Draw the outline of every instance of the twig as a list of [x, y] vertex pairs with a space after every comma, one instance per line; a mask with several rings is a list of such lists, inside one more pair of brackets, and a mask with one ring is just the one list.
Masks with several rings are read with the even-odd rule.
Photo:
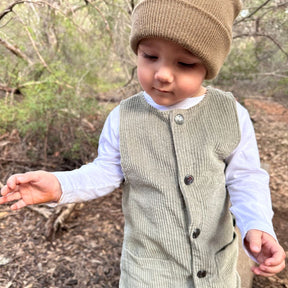
[[49, 218], [52, 214], [54, 212], [45, 207], [29, 206], [27, 206], [27, 208], [33, 211], [38, 213], [44, 217], [45, 219], [49, 219]]
[[0, 15], [0, 20], [6, 15], [11, 12], [13, 12], [14, 5], [15, 6], [19, 4], [25, 3], [27, 1], [17, 1], [13, 3], [6, 8]]
[[37, 55], [40, 60], [40, 61], [47, 70], [52, 74], [52, 71], [40, 53], [34, 40], [33, 39], [32, 35], [31, 34], [23, 21], [19, 18], [23, 25], [27, 33], [31, 43], [32, 43], [32, 45]]
[[256, 73], [256, 75], [265, 76], [270, 76], [274, 77], [281, 78], [285, 79], [288, 78], [288, 76], [284, 74], [283, 75], [281, 74], [277, 74], [277, 72], [268, 72], [266, 73]]
[[47, 239], [54, 240], [55, 236], [57, 232], [62, 226], [63, 228], [64, 223], [69, 217], [72, 212], [76, 206], [76, 203], [72, 203], [64, 206], [57, 207], [55, 211], [52, 213], [45, 225], [45, 235]]
[[254, 15], [265, 6], [270, 2], [273, 0], [268, 0], [266, 1], [255, 9], [255, 10], [245, 17], [241, 19], [240, 20], [235, 22], [234, 25], [236, 25], [240, 23], [241, 22], [245, 21], [245, 20], [250, 18]]
[[[8, 158], [0, 157], [0, 160], [1, 164], [9, 163], [26, 164], [24, 165], [35, 166], [39, 166], [39, 162], [26, 160], [21, 160], [13, 158], [9, 159]], [[55, 164], [51, 163], [52, 164], [46, 163], [45, 162], [45, 167], [54, 168], [54, 170], [57, 166]]]
[[287, 151], [284, 151], [280, 153], [273, 157], [272, 160], [273, 162], [277, 160], [284, 155], [287, 154]]
[[135, 65], [132, 69], [130, 78], [127, 82], [127, 83], [124, 84], [124, 87], [126, 87], [133, 81], [135, 73], [137, 69], [137, 68]]
[[275, 39], [271, 36], [266, 34], [260, 33], [245, 33], [243, 34], [239, 34], [233, 37], [233, 39], [235, 39], [243, 37], [265, 37], [272, 41], [287, 58], [288, 58], [288, 54]]
[[6, 26], [13, 20], [14, 20], [14, 18], [10, 18], [8, 21], [1, 26], [0, 25], [0, 29], [2, 29]]
[[57, 80], [53, 81], [43, 80], [45, 81], [33, 81], [27, 82], [17, 86], [18, 89], [24, 88], [28, 86], [39, 85], [46, 83], [53, 83], [57, 84], [61, 86], [64, 86], [70, 89], [74, 89], [74, 87], [66, 83], [61, 82]]
[[32, 81], [21, 84], [16, 87], [16, 88], [5, 86], [2, 84], [0, 84], [0, 90], [3, 91], [14, 94], [17, 94], [22, 95], [21, 91], [19, 91], [23, 88], [30, 86], [37, 85], [41, 85], [47, 83], [54, 83], [60, 86], [62, 86], [70, 89], [74, 89], [74, 87], [66, 83], [63, 83], [57, 80], [53, 81], [49, 81], [45, 80], [47, 81]]
[[3, 91], [10, 93], [20, 94], [21, 96], [21, 90], [20, 92], [19, 88], [13, 88], [6, 86], [0, 84], [0, 90]]
[[105, 17], [99, 8], [95, 5], [93, 5], [93, 4], [90, 0], [86, 0], [85, 2], [90, 4], [93, 8], [97, 10], [97, 11], [100, 15], [104, 22], [106, 26], [106, 30], [108, 31], [111, 42], [113, 43], [113, 38], [111, 30], [109, 26], [109, 24]]
[[22, 59], [28, 63], [30, 65], [34, 64], [33, 63], [29, 58], [29, 57], [24, 54], [21, 50], [10, 43], [1, 38], [0, 39], [0, 44], [2, 45], [11, 52], [18, 57]]
[[12, 12], [14, 12], [13, 9], [15, 6], [21, 4], [26, 3], [30, 3], [38, 5], [40, 4], [44, 4], [54, 9], [59, 11], [61, 13], [59, 14], [66, 15], [60, 9], [52, 5], [48, 2], [44, 1], [38, 1], [24, 0], [22, 1], [16, 1], [10, 5], [1, 13], [0, 14], [0, 20], [8, 14]]

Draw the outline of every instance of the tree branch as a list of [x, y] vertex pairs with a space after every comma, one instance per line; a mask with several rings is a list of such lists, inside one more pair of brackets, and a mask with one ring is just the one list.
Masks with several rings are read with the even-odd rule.
[[[9, 163], [10, 166], [10, 163], [13, 163], [13, 165], [18, 164], [23, 164], [32, 166], [36, 167], [39, 166], [39, 162], [35, 161], [23, 160], [19, 159], [11, 158], [0, 157], [0, 160], [1, 164], [5, 164]], [[45, 168], [48, 168], [55, 169], [56, 165], [55, 163], [45, 163]]]
[[288, 58], [288, 52], [285, 51], [282, 47], [272, 36], [262, 33], [247, 33], [243, 34], [239, 34], [233, 37], [233, 39], [235, 39], [243, 37], [263, 37], [267, 38], [273, 42], [286, 57]]
[[109, 24], [105, 17], [99, 8], [90, 1], [92, 0], [86, 0], [85, 2], [88, 4], [86, 5], [90, 4], [93, 8], [97, 10], [97, 11], [100, 15], [104, 22], [106, 26], [106, 30], [108, 31], [111, 42], [112, 44], [113, 42], [113, 38], [111, 30], [109, 26]]
[[236, 25], [240, 23], [241, 22], [245, 21], [245, 20], [250, 18], [254, 15], [265, 6], [270, 2], [273, 0], [268, 0], [266, 1], [255, 9], [255, 10], [250, 13], [250, 14], [243, 18], [238, 21], [237, 21], [233, 24]]
[[128, 83], [125, 83], [124, 87], [126, 87], [133, 81], [135, 73], [137, 69], [137, 68], [135, 65], [132, 69], [130, 79], [126, 82]]
[[39, 59], [42, 64], [47, 70], [47, 72], [48, 70], [51, 74], [52, 72], [50, 68], [40, 53], [34, 40], [33, 39], [32, 35], [31, 34], [28, 29], [23, 22], [22, 22], [27, 33], [29, 38], [36, 53]]
[[13, 12], [14, 5], [15, 6], [26, 2], [28, 1], [23, 0], [25, 1], [17, 1], [8, 6], [1, 14], [0, 12], [0, 20], [8, 14], [8, 13]]
[[8, 14], [12, 12], [13, 12], [13, 8], [17, 5], [27, 3], [35, 4], [37, 5], [42, 4], [46, 5], [51, 8], [57, 10], [61, 15], [66, 16], [67, 16], [66, 14], [57, 7], [53, 6], [53, 5], [46, 1], [41, 0], [39, 1], [26, 0], [22, 0], [20, 1], [16, 1], [10, 5], [1, 13], [0, 14], [0, 20], [6, 16]]
[[29, 58], [28, 56], [23, 53], [20, 49], [8, 42], [1, 38], [0, 39], [0, 44], [4, 46], [6, 48], [12, 53], [18, 57], [22, 59], [30, 65], [34, 64], [33, 63]]
[[278, 71], [274, 72], [260, 73], [255, 74], [257, 75], [264, 76], [271, 76], [276, 78], [280, 78], [287, 79], [288, 77], [288, 76], [284, 74], [280, 74], [276, 72]]
[[21, 94], [21, 91], [17, 88], [13, 88], [6, 86], [0, 84], [0, 90], [3, 91], [10, 93]]

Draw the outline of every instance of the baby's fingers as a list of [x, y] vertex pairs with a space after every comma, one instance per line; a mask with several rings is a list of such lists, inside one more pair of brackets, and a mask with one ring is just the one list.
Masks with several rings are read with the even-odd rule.
[[0, 198], [0, 204], [2, 204], [17, 200], [21, 199], [21, 194], [18, 192], [13, 192], [11, 193], [10, 193]]
[[6, 184], [1, 190], [1, 195], [4, 196], [9, 194], [9, 193], [18, 191], [18, 187], [17, 183], [18, 181], [17, 179], [20, 174], [16, 174], [14, 175], [13, 175], [8, 179]]
[[0, 196], [6, 196], [11, 193], [19, 192], [19, 186], [17, 185], [16, 184], [12, 190], [9, 186], [5, 185], [1, 190], [1, 194]]
[[285, 261], [283, 260], [280, 264], [273, 266], [267, 266], [263, 264], [262, 263], [259, 267], [255, 267], [254, 266], [253, 271], [256, 275], [266, 276], [264, 277], [269, 277], [274, 275], [282, 271], [285, 267]]
[[11, 210], [17, 210], [22, 208], [28, 205], [21, 199], [18, 201], [12, 205], [11, 204], [11, 208], [10, 206]]
[[252, 270], [255, 275], [257, 275], [265, 277], [270, 277], [276, 274], [278, 272], [272, 273], [270, 273], [262, 270], [258, 267], [253, 267]]
[[286, 255], [284, 249], [279, 245], [278, 244], [279, 248], [278, 249], [274, 249], [272, 257], [269, 258], [265, 260], [263, 264], [266, 266], [270, 267], [274, 266], [278, 266], [282, 264], [283, 262], [285, 265], [285, 261]]
[[7, 185], [3, 186], [5, 187], [2, 187], [1, 191], [1, 195], [4, 196], [8, 194], [9, 193], [9, 189]]
[[2, 189], [1, 192], [2, 196], [4, 196], [12, 192], [16, 192], [19, 191], [19, 186], [23, 185], [21, 184], [26, 184], [34, 180], [33, 175], [33, 173], [29, 172], [22, 174], [16, 174], [9, 177], [6, 184]]

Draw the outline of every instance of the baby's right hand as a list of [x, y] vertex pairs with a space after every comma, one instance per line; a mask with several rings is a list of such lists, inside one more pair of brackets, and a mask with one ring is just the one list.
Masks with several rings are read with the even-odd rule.
[[33, 172], [29, 172], [22, 174], [16, 174], [11, 176], [7, 181], [7, 183], [1, 190], [0, 204], [7, 203], [13, 201], [17, 201], [11, 207], [12, 210], [16, 210], [24, 207], [28, 205], [38, 204], [50, 202], [57, 202], [60, 198], [62, 194], [61, 186], [56, 176], [51, 173], [43, 171], [37, 171]]

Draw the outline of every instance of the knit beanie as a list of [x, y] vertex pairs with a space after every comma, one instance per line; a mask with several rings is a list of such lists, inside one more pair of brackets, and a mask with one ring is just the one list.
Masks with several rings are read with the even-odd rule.
[[241, 9], [241, 0], [141, 0], [132, 13], [132, 28], [130, 38], [130, 44], [133, 51], [137, 54], [138, 45], [141, 39], [159, 37], [179, 44], [201, 60], [207, 70], [206, 79], [212, 79], [216, 77], [226, 58], [230, 50], [232, 39], [232, 27], [234, 21]]

